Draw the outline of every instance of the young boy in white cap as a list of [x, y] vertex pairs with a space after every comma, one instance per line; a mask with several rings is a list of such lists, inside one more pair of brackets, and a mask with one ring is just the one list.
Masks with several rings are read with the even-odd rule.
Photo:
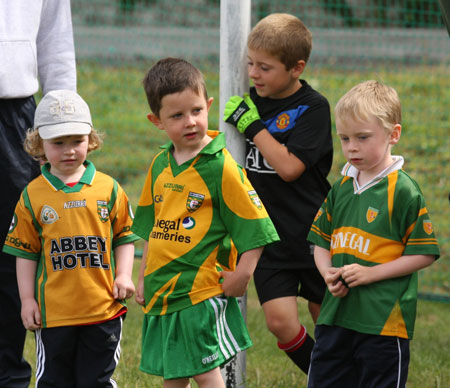
[[89, 387], [113, 387], [117, 384], [111, 378], [119, 359], [123, 320], [127, 311], [125, 299], [131, 297], [135, 289], [131, 278], [134, 253], [134, 241], [139, 238], [131, 232], [132, 216], [126, 194], [114, 179], [96, 170], [92, 162], [86, 160], [87, 154], [101, 145], [102, 139], [93, 127], [88, 105], [77, 93], [67, 90], [51, 91], [43, 97], [36, 110], [34, 128], [29, 130], [24, 145], [26, 151], [35, 158], [46, 162], [42, 167], [42, 174], [26, 186], [17, 205], [3, 251], [17, 257], [17, 272], [20, 297], [22, 305], [21, 316], [26, 329], [35, 331], [37, 355], [36, 387], [64, 386]]

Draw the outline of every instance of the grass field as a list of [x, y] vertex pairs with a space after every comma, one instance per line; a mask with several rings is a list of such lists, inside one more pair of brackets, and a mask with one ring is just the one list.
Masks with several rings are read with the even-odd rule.
[[[411, 360], [407, 388], [446, 388], [450, 386], [450, 354], [448, 350], [450, 346], [450, 329], [448, 323], [450, 312], [450, 306], [444, 303], [419, 300], [415, 336], [411, 344]], [[275, 339], [266, 329], [263, 314], [258, 302], [253, 284], [249, 288], [247, 300], [247, 323], [254, 346], [247, 351], [247, 373], [246, 388], [301, 388], [306, 387], [306, 378], [282, 352], [278, 350]], [[139, 371], [140, 353], [141, 327], [143, 314], [139, 305], [132, 298], [129, 302], [129, 312], [125, 321], [122, 342], [122, 355], [114, 376], [120, 388], [153, 388], [162, 386], [162, 380], [157, 377], [148, 375]], [[33, 366], [33, 374], [35, 369], [34, 338], [30, 331], [27, 338], [25, 355], [27, 359]], [[308, 315], [306, 303], [299, 301], [299, 315], [306, 326], [309, 333], [314, 333], [313, 323]], [[135, 281], [140, 260], [136, 260], [134, 271]], [[34, 385], [32, 381], [30, 388]]]
[[[421, 290], [448, 297], [450, 293], [450, 271], [448, 261], [450, 248], [449, 195], [450, 158], [448, 128], [448, 108], [450, 101], [450, 76], [448, 68], [423, 68], [386, 69], [375, 72], [337, 71], [333, 69], [319, 69], [314, 72], [306, 71], [305, 78], [329, 99], [332, 108], [341, 95], [358, 82], [368, 79], [378, 79], [396, 88], [402, 101], [403, 109], [403, 136], [393, 153], [405, 156], [405, 170], [418, 181], [425, 195], [441, 248], [441, 259], [421, 275]], [[158, 147], [166, 141], [165, 134], [150, 125], [146, 118], [148, 108], [141, 84], [146, 68], [151, 64], [143, 64], [132, 67], [105, 67], [81, 62], [78, 67], [79, 92], [89, 104], [95, 127], [106, 133], [105, 146], [90, 157], [99, 169], [113, 176], [124, 186], [134, 207], [137, 203], [147, 168]], [[442, 388], [450, 386], [449, 324], [450, 304], [419, 300], [415, 337], [411, 346], [411, 358], [408, 388]], [[254, 345], [247, 353], [247, 388], [280, 388], [305, 387], [306, 379], [277, 348], [275, 340], [265, 328], [264, 318], [251, 284], [248, 295], [248, 324]], [[142, 316], [140, 309], [132, 299], [129, 304], [130, 310], [124, 326], [121, 360], [114, 376], [121, 388], [140, 388], [161, 386], [161, 380], [144, 374], [138, 371], [140, 355], [140, 335]], [[202, 68], [205, 74], [209, 93], [215, 100], [210, 113], [210, 128], [217, 129], [219, 117], [219, 84], [217, 68], [203, 64]], [[344, 161], [339, 145], [335, 138], [335, 156], [330, 181], [335, 180]], [[312, 334], [313, 326], [307, 315], [306, 304], [299, 302], [300, 317]], [[34, 365], [34, 340], [30, 332], [26, 346], [26, 357]]]

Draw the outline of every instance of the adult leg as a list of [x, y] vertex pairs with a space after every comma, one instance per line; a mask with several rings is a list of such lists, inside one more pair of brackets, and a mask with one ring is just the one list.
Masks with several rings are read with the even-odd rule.
[[99, 324], [79, 326], [79, 339], [77, 344], [76, 359], [76, 384], [77, 388], [109, 388], [118, 386], [112, 378], [112, 375], [119, 361], [121, 349], [120, 344], [122, 333], [123, 316]]
[[23, 388], [28, 387], [31, 376], [31, 367], [23, 357], [23, 351], [26, 334], [20, 315], [21, 307], [17, 286], [15, 257], [6, 254], [1, 252], [6, 235], [10, 226], [16, 204], [25, 185], [39, 173], [39, 164], [31, 159], [29, 155], [25, 153], [22, 146], [27, 128], [31, 127], [34, 119], [35, 104], [34, 99], [30, 98], [7, 100], [0, 100], [0, 182], [3, 193], [0, 203], [0, 338], [0, 387], [11, 388]]
[[196, 382], [200, 388], [225, 388], [225, 384], [220, 371], [219, 367], [214, 368], [214, 369], [199, 375], [193, 377]]

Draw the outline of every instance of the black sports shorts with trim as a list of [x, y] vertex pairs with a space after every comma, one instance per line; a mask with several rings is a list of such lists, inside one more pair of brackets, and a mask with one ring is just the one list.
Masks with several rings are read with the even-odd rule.
[[111, 377], [119, 361], [121, 348], [120, 344], [124, 314], [114, 319], [96, 324], [75, 326], [69, 326], [40, 329], [35, 331], [37, 360], [36, 371], [36, 388], [44, 388], [64, 387], [69, 388], [114, 388], [118, 386]]
[[254, 273], [254, 281], [259, 300], [261, 305], [266, 302], [273, 299], [290, 296], [300, 296], [313, 303], [321, 304], [325, 293], [326, 286], [320, 272], [315, 268], [303, 269], [257, 268]]
[[409, 339], [390, 336], [385, 336], [360, 333], [352, 330], [336, 326], [317, 325], [315, 331], [316, 342], [312, 352], [310, 368], [308, 376], [308, 388], [405, 388], [408, 372], [410, 354], [409, 349]]

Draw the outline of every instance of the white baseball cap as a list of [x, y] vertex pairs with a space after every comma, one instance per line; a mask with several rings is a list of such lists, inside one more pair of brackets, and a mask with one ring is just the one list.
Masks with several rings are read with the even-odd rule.
[[92, 129], [92, 121], [89, 108], [85, 101], [75, 92], [70, 90], [54, 90], [46, 94], [41, 100], [36, 108], [34, 122], [34, 129], [38, 129], [41, 139], [51, 139], [63, 136], [78, 135], [89, 135]]

